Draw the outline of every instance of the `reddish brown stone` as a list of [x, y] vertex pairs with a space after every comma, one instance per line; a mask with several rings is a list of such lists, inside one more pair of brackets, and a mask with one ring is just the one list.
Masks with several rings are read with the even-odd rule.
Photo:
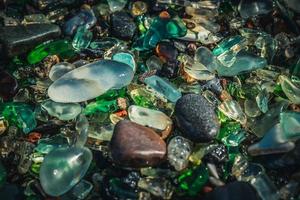
[[166, 151], [166, 146], [165, 142], [161, 139], [159, 135], [151, 129], [132, 122], [127, 120], [124, 120], [117, 123], [115, 127], [113, 135], [111, 141], [111, 147], [112, 157], [115, 162], [123, 166], [136, 168], [149, 166], [153, 166], [158, 164], [165, 159]]

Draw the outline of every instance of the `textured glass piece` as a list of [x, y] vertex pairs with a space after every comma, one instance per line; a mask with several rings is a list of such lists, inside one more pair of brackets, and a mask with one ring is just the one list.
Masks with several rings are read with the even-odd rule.
[[65, 103], [70, 102], [80, 102], [92, 99], [103, 94], [107, 91], [111, 89], [119, 89], [129, 84], [133, 78], [134, 73], [130, 66], [126, 64], [115, 61], [109, 60], [101, 60], [83, 66], [75, 69], [69, 72], [58, 79], [49, 87], [48, 92], [49, 97], [54, 101], [59, 102]]
[[221, 65], [217, 68], [218, 75], [221, 76], [227, 76], [229, 77], [237, 75], [244, 73], [248, 73], [248, 72], [263, 68], [267, 66], [267, 61], [265, 58], [259, 57], [253, 54], [246, 52], [243, 50], [242, 50], [238, 52], [232, 65], [229, 67]]
[[127, 3], [127, 0], [107, 0], [109, 7], [112, 12], [120, 11], [123, 10]]
[[178, 90], [167, 81], [155, 75], [145, 78], [145, 82], [147, 85], [148, 86], [155, 91], [158, 96], [162, 96], [169, 100], [170, 101], [175, 103], [182, 95], [181, 94]]
[[213, 53], [206, 47], [202, 46], [201, 46], [196, 50], [194, 60], [202, 64], [211, 72], [213, 72], [218, 68], [219, 64]]
[[0, 112], [3, 117], [10, 123], [8, 124], [14, 125], [21, 129], [26, 134], [33, 130], [37, 125], [37, 124], [33, 110], [30, 106], [24, 103], [10, 102], [8, 103], [0, 103]]
[[49, 78], [53, 81], [57, 80], [59, 78], [70, 71], [71, 71], [76, 68], [75, 65], [65, 62], [60, 62], [62, 63], [58, 63], [52, 66], [50, 71], [49, 74]]
[[288, 142], [284, 137], [284, 134], [280, 124], [277, 124], [267, 132], [264, 136], [262, 140], [257, 143], [250, 146], [249, 145], [248, 151], [252, 156], [263, 155], [280, 153], [284, 153], [289, 151], [293, 149], [296, 145], [292, 142]]
[[63, 59], [68, 59], [74, 56], [75, 56], [75, 52], [70, 41], [66, 40], [58, 40], [54, 41], [49, 41], [41, 44], [36, 47], [29, 53], [27, 57], [27, 61], [31, 64], [35, 64], [40, 62], [45, 58], [50, 55], [57, 55]]
[[134, 70], [132, 71], [136, 71], [136, 68], [137, 66], [133, 55], [129, 53], [125, 52], [119, 52], [117, 53], [112, 56], [112, 60], [118, 61], [126, 64], [130, 66]]
[[218, 56], [224, 53], [225, 53], [232, 48], [234, 48], [241, 43], [243, 43], [245, 40], [245, 38], [239, 35], [237, 35], [225, 39], [218, 44], [216, 48], [213, 49], [213, 55]]
[[179, 190], [184, 192], [185, 193], [190, 196], [195, 196], [199, 193], [202, 188], [206, 183], [208, 180], [209, 176], [207, 168], [203, 165], [201, 165], [199, 166], [193, 167], [192, 169], [188, 169], [183, 172], [178, 178], [179, 188]]
[[269, 0], [262, 1], [258, 0], [251, 0], [253, 1], [245, 0], [241, 0], [238, 7], [238, 10], [242, 18], [247, 18], [269, 13], [271, 10], [272, 12], [273, 5], [273, 1]]
[[50, 116], [56, 117], [61, 120], [69, 120], [74, 119], [78, 116], [81, 111], [81, 107], [80, 104], [76, 103], [61, 103], [55, 102], [51, 100], [47, 100], [43, 102], [42, 101], [41, 107], [47, 111]]
[[164, 18], [160, 17], [155, 17], [157, 18], [154, 18], [149, 28], [146, 33], [137, 40], [134, 45], [133, 45], [135, 49], [140, 50], [145, 50], [150, 49], [155, 47], [160, 40], [166, 39], [177, 38], [185, 36], [187, 32], [187, 29], [183, 21], [179, 18], [172, 18], [168, 17]]
[[179, 136], [175, 136], [177, 137], [172, 138], [169, 143], [167, 149], [168, 147], [168, 159], [170, 164], [178, 171], [180, 171], [184, 169], [188, 166], [189, 160], [190, 159], [188, 159], [191, 153], [192, 153], [191, 142], [183, 137]]
[[300, 113], [296, 112], [282, 112], [280, 115], [280, 123], [284, 136], [285, 139], [289, 141], [295, 141], [300, 138]]
[[128, 112], [129, 118], [130, 120], [141, 125], [153, 128], [160, 130], [165, 130], [167, 127], [172, 126], [172, 122], [171, 118], [167, 116], [167, 115], [160, 111], [156, 110], [149, 109], [134, 105], [132, 105], [128, 108]]
[[89, 46], [91, 41], [92, 41], [93, 35], [93, 33], [84, 26], [80, 26], [77, 30], [77, 31], [75, 35], [72, 42], [72, 46], [77, 50], [80, 50], [85, 49]]
[[219, 110], [223, 112], [226, 116], [230, 118], [240, 122], [240, 123], [245, 124], [247, 119], [245, 114], [243, 112], [239, 104], [239, 103], [234, 100], [227, 100], [229, 101], [225, 101], [218, 106]]
[[297, 81], [292, 81], [291, 79], [286, 76], [282, 75], [279, 76], [279, 81], [281, 85], [281, 87], [284, 93], [292, 103], [299, 104], [300, 102], [300, 83], [296, 82]]
[[90, 150], [86, 148], [69, 147], [71, 148], [59, 148], [52, 151], [45, 157], [41, 166], [40, 171], [40, 175], [39, 175], [42, 188], [48, 195], [53, 196], [60, 196], [68, 191], [81, 180], [87, 171], [90, 165], [92, 158], [92, 154]]

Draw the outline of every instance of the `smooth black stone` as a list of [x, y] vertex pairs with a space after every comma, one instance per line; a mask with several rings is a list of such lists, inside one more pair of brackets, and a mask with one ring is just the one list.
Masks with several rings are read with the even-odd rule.
[[261, 199], [258, 196], [258, 195], [255, 190], [249, 183], [236, 181], [228, 184], [225, 186], [220, 187], [216, 187], [212, 192], [208, 193], [204, 199], [205, 200], [257, 200]]
[[218, 120], [213, 108], [206, 99], [202, 96], [195, 94], [187, 94], [180, 98], [177, 102], [175, 108], [175, 116], [179, 129], [183, 132], [184, 136], [195, 142], [209, 142], [216, 136], [219, 131], [220, 127]]
[[133, 19], [128, 13], [121, 11], [112, 13], [110, 21], [112, 34], [116, 37], [120, 39], [127, 40], [131, 40], [134, 35], [136, 31], [137, 27], [133, 20]]
[[2, 43], [4, 52], [8, 57], [11, 57], [22, 54], [27, 52], [39, 44], [48, 40], [56, 38], [60, 36], [61, 32], [59, 26], [51, 24], [34, 24], [25, 26], [20, 26], [0, 27], [0, 42]]

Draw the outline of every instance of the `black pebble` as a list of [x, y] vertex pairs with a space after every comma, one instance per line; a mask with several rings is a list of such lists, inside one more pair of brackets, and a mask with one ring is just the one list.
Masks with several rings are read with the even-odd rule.
[[112, 13], [110, 21], [111, 23], [111, 30], [113, 35], [119, 39], [128, 40], [132, 39], [135, 33], [137, 28], [135, 23], [134, 23], [133, 19], [128, 13], [121, 11]]
[[180, 98], [177, 102], [175, 108], [175, 116], [178, 126], [185, 136], [191, 140], [195, 142], [209, 142], [216, 136], [219, 131], [220, 127], [217, 117], [213, 108], [209, 103], [203, 96], [195, 94], [187, 94]]

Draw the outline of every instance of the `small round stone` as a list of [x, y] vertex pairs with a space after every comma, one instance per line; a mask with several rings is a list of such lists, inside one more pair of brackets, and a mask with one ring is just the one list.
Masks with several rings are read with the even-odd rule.
[[177, 102], [175, 108], [175, 116], [178, 126], [184, 135], [186, 137], [195, 142], [209, 142], [216, 136], [219, 131], [220, 127], [217, 117], [213, 108], [209, 103], [203, 96], [195, 94], [187, 94], [180, 98]]
[[111, 21], [110, 19], [111, 25], [111, 30], [113, 35], [118, 38], [124, 40], [131, 40], [135, 33], [137, 28], [135, 23], [134, 23], [133, 19], [130, 15], [125, 12], [121, 11], [120, 11], [113, 13], [111, 16]]

